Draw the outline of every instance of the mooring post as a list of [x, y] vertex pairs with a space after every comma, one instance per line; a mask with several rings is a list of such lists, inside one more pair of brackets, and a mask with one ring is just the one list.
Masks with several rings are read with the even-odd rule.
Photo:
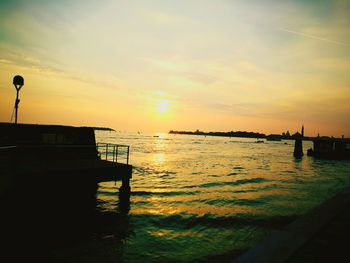
[[131, 194], [130, 185], [130, 177], [126, 176], [125, 175], [122, 179], [122, 185], [119, 189], [119, 208], [121, 212], [128, 212], [130, 208], [130, 192]]
[[122, 184], [120, 188], [119, 189], [119, 199], [121, 207], [127, 208], [129, 207], [130, 199], [131, 188], [130, 187], [130, 178], [132, 178], [128, 175], [124, 175], [122, 178]]
[[130, 176], [128, 175], [124, 175], [122, 178], [122, 185], [119, 190], [124, 193], [130, 194]]
[[302, 134], [298, 133], [296, 133], [295, 138], [295, 143], [293, 156], [297, 158], [301, 158], [303, 155], [302, 138]]

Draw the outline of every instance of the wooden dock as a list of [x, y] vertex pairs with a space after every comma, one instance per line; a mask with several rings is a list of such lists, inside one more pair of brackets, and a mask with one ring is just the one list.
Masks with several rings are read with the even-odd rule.
[[17, 176], [24, 177], [49, 176], [53, 176], [56, 174], [63, 177], [69, 176], [72, 180], [74, 176], [85, 175], [85, 179], [92, 178], [98, 183], [100, 182], [115, 181], [121, 180], [124, 178], [131, 178], [132, 174], [132, 166], [128, 164], [118, 163], [104, 160], [100, 160], [56, 160], [34, 161], [21, 161], [20, 164], [8, 163], [6, 168], [7, 172]]
[[118, 192], [130, 195], [130, 181], [132, 174], [132, 167], [129, 163], [129, 146], [125, 145], [102, 143], [96, 143], [94, 132], [92, 128], [66, 126], [21, 124], [0, 123], [0, 195], [4, 192], [10, 192], [15, 188], [19, 189], [32, 188], [36, 190], [45, 188], [54, 189], [58, 192], [75, 191], [83, 193], [85, 188], [89, 192], [97, 187], [99, 182], [116, 181], [122, 181], [122, 185]]

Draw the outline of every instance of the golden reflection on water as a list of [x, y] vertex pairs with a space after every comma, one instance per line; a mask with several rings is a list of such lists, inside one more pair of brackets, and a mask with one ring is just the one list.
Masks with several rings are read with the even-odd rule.
[[169, 240], [179, 237], [189, 237], [191, 238], [196, 237], [200, 237], [204, 235], [200, 233], [194, 233], [194, 232], [189, 230], [187, 231], [181, 231], [175, 230], [177, 231], [166, 229], [159, 229], [161, 230], [148, 231], [149, 234], [153, 236], [158, 237]]
[[152, 207], [141, 207], [133, 208], [132, 211], [133, 214], [141, 214], [164, 215], [169, 215], [182, 213], [187, 214], [199, 216], [211, 215], [220, 216], [228, 216], [244, 214], [258, 214], [263, 215], [267, 213], [264, 209], [257, 207], [239, 205], [228, 206], [206, 205], [208, 204], [196, 205], [178, 204], [174, 207], [170, 205], [162, 205], [152, 204]]
[[[208, 200], [227, 201], [231, 201], [232, 204], [234, 204], [238, 201], [243, 201], [247, 202], [256, 200], [271, 196], [278, 195], [288, 196], [293, 196], [294, 192], [287, 189], [270, 189], [262, 191], [250, 192], [244, 192], [236, 193], [229, 189], [225, 191], [220, 190], [220, 188], [215, 188], [220, 194], [213, 192], [207, 192], [194, 195], [188, 195], [184, 194], [175, 196], [152, 196], [147, 199], [153, 202], [156, 201], [162, 202], [165, 205], [170, 205], [179, 202], [204, 202]], [[151, 192], [156, 193], [171, 193], [171, 191], [165, 191], [162, 189], [156, 189]], [[132, 198], [136, 201], [141, 201], [145, 199], [144, 197], [136, 196]], [[230, 202], [227, 202], [226, 205], [230, 205]], [[215, 191], [215, 189], [212, 190]]]
[[158, 136], [158, 138], [162, 139], [166, 138], [166, 134], [161, 132], [159, 132], [155, 134], [157, 135], [155, 136]]
[[180, 207], [176, 207], [170, 206], [168, 203], [167, 205], [157, 202], [159, 203], [156, 202], [152, 203], [151, 207], [144, 209], [141, 208], [140, 211], [138, 208], [132, 211], [136, 214], [141, 212], [141, 214], [144, 213], [156, 215], [167, 215], [176, 214], [182, 211]]
[[157, 153], [153, 155], [153, 159], [154, 163], [158, 165], [163, 164], [165, 160], [165, 156], [164, 153]]
[[[210, 214], [220, 216], [227, 216], [237, 214], [258, 214], [262, 215], [266, 214], [266, 210], [261, 206], [253, 205], [255, 206], [241, 204], [240, 201], [244, 201], [249, 203], [249, 199], [253, 201], [262, 198], [279, 195], [288, 196], [293, 196], [293, 192], [286, 189], [270, 189], [265, 191], [259, 192], [232, 193], [228, 191], [220, 193], [220, 189], [214, 190], [210, 192], [193, 195], [165, 196], [154, 196], [146, 198], [136, 196], [132, 199], [136, 202], [143, 200], [147, 202], [147, 207], [143, 206], [140, 206], [133, 208], [133, 214], [171, 215], [172, 214], [182, 213], [202, 216]], [[205, 200], [217, 200], [222, 198], [222, 204], [218, 203], [214, 204], [207, 204]], [[155, 194], [158, 190], [158, 189], [156, 190], [152, 190]], [[227, 202], [228, 200], [232, 200], [232, 202]]]

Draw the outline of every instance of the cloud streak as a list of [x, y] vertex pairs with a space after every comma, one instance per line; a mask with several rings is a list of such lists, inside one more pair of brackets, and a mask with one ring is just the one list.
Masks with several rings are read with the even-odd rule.
[[338, 45], [346, 46], [350, 46], [350, 43], [347, 43], [333, 40], [316, 36], [311, 34], [307, 34], [302, 32], [292, 30], [284, 28], [280, 28], [279, 30], [285, 32], [300, 36], [302, 36], [308, 38], [322, 41]]

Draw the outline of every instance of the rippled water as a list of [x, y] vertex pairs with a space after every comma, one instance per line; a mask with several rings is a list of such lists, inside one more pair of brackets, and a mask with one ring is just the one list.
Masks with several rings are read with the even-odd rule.
[[[231, 259], [239, 253], [256, 244], [272, 230], [289, 222], [349, 185], [350, 162], [319, 160], [305, 156], [300, 161], [292, 157], [294, 141], [255, 143], [256, 139], [161, 134], [157, 137], [141, 134], [132, 134], [98, 131], [95, 136], [98, 142], [126, 144], [131, 146], [130, 163], [134, 166], [131, 184], [132, 189], [130, 209], [123, 222], [124, 236], [117, 242], [113, 243], [114, 237], [106, 232], [103, 238], [112, 249], [112, 253], [125, 262], [167, 262], [171, 261], [182, 262], [224, 260]], [[106, 212], [118, 209], [118, 200], [115, 194], [119, 185], [114, 183], [100, 183], [98, 191], [99, 210]], [[304, 142], [304, 152], [313, 145], [309, 142]], [[121, 223], [111, 221], [110, 225]]]

